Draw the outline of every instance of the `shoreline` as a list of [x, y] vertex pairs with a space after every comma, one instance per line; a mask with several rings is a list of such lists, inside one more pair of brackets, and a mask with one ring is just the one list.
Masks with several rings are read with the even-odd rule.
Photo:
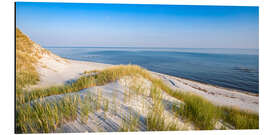
[[[258, 93], [254, 92], [248, 91], [232, 88], [216, 85], [212, 84], [199, 81], [185, 78], [184, 77], [180, 77], [176, 76], [163, 73], [157, 72], [150, 70], [146, 69], [152, 73], [163, 75], [164, 75], [176, 78], [185, 80], [190, 81], [196, 83], [198, 83], [204, 85], [208, 85], [210, 86], [219, 88], [224, 89], [230, 91], [232, 91], [246, 94], [254, 96], [259, 96], [259, 91]], [[86, 62], [92, 63], [101, 64], [113, 66], [122, 65], [120, 64], [116, 64], [118, 65], [112, 64], [101, 63], [89, 61], [79, 60], [75, 60], [75, 59], [60, 57], [67, 60], [82, 62], [84, 62], [88, 63]]]
[[217, 86], [214, 86], [210, 84], [206, 84], [195, 81], [168, 75], [155, 72], [151, 72], [155, 75], [156, 75], [168, 84], [173, 89], [185, 92], [190, 92], [197, 95], [201, 96], [205, 98], [214, 104], [222, 106], [229, 106], [243, 110], [254, 112], [259, 112], [259, 95], [256, 95], [252, 93], [243, 92], [239, 90], [232, 90], [225, 88]]
[[216, 85], [208, 83], [206, 83], [194, 80], [181, 77], [179, 77], [175, 76], [162, 73], [151, 71], [153, 73], [163, 75], [169, 76], [177, 79], [180, 79], [193, 82], [194, 83], [198, 83], [203, 85], [207, 85], [209, 86], [218, 88], [226, 90], [233, 92], [236, 92], [245, 94], [253, 96], [259, 96], [259, 93], [258, 93], [247, 91], [242, 90], [238, 89], [230, 88]]

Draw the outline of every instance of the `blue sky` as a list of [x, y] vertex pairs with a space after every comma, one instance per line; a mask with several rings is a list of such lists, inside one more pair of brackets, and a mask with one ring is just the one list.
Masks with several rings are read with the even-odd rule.
[[258, 48], [259, 41], [258, 28], [259, 11], [258, 7], [220, 6], [198, 6], [176, 5], [167, 5], [113, 4], [62, 3], [19, 2], [16, 2], [16, 26], [29, 36], [34, 41], [46, 47], [53, 46], [59, 46], [68, 47], [73, 46], [88, 47], [161, 47], [184, 48]]

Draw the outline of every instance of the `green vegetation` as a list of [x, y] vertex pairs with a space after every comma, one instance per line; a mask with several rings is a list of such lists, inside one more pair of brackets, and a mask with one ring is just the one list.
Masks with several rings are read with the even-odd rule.
[[96, 108], [97, 110], [101, 109], [101, 105], [102, 95], [102, 90], [98, 88], [97, 95], [98, 93], [96, 103]]
[[37, 63], [37, 60], [40, 59], [42, 54], [49, 54], [49, 51], [45, 49], [40, 47], [37, 45], [32, 41], [24, 34], [17, 28], [16, 29], [16, 89], [21, 89], [29, 85], [31, 85], [36, 84], [39, 80], [39, 75], [34, 65], [38, 64]]
[[215, 106], [210, 102], [206, 100], [201, 97], [195, 95], [189, 94], [185, 94], [184, 102], [183, 108], [180, 108], [180, 115], [181, 115], [194, 122], [199, 128], [204, 129], [214, 129], [214, 126], [219, 117], [219, 111], [217, 111], [217, 107]]
[[240, 110], [236, 108], [226, 107], [219, 107], [221, 108], [221, 112], [223, 113], [221, 117], [227, 122], [231, 124], [237, 129], [259, 129], [259, 119], [258, 114], [253, 113], [245, 111]]
[[[32, 132], [36, 132], [36, 130], [39, 131], [40, 127], [41, 127], [47, 122], [46, 120], [42, 121], [41, 121], [36, 117], [39, 117], [43, 113], [47, 114], [45, 118], [49, 117], [54, 118], [58, 116], [53, 113], [57, 110], [53, 110], [56, 108], [46, 105], [41, 105], [46, 107], [42, 109], [40, 104], [36, 104], [31, 108], [29, 104], [23, 105], [21, 104], [25, 102], [25, 97], [24, 92], [22, 89], [30, 85], [36, 84], [39, 80], [39, 75], [34, 65], [37, 64], [37, 60], [41, 57], [40, 56], [36, 50], [34, 50], [34, 42], [32, 41], [17, 28], [16, 29], [16, 119], [16, 132], [23, 132], [27, 130], [32, 130]], [[50, 124], [44, 127], [44, 132], [50, 130], [48, 129], [56, 127], [51, 124], [53, 123], [48, 123]], [[26, 123], [31, 119], [31, 121], [35, 121], [39, 120], [39, 123], [35, 125], [30, 126], [32, 125], [30, 123]], [[44, 49], [42, 49], [42, 54], [48, 52]], [[36, 110], [36, 113], [31, 113], [32, 110]], [[57, 122], [55, 122], [56, 124], [57, 126]], [[20, 129], [17, 128], [20, 127]]]
[[29, 102], [30, 101], [41, 98], [53, 95], [65, 94], [66, 93], [76, 92], [82, 90], [82, 89], [91, 87], [96, 86], [95, 80], [96, 81], [93, 77], [84, 77], [86, 76], [79, 78], [76, 82], [71, 84], [72, 85], [53, 86], [48, 88], [43, 88], [37, 89], [30, 91], [22, 91], [18, 90], [17, 89], [18, 93], [16, 97], [19, 101], [21, 103]]
[[16, 110], [16, 114], [17, 118], [16, 123], [16, 132], [19, 133], [46, 133], [54, 131], [60, 124], [64, 123], [64, 121], [75, 120], [77, 116], [78, 97], [74, 96], [75, 97], [67, 96], [62, 99], [62, 100], [55, 102], [50, 102], [36, 101], [31, 104], [32, 103], [27, 103], [19, 106]]
[[153, 87], [151, 90], [150, 96], [152, 97], [153, 101], [153, 106], [147, 115], [147, 130], [150, 131], [172, 131], [179, 130], [174, 122], [166, 122], [166, 119], [164, 113], [164, 106], [162, 102], [162, 94], [161, 89], [156, 88], [158, 87]]
[[39, 76], [34, 66], [37, 62], [38, 57], [35, 57], [33, 48], [33, 42], [25, 35], [18, 29], [16, 29], [16, 89], [19, 89], [24, 87], [28, 85], [32, 85], [37, 83], [39, 80]]
[[124, 116], [124, 120], [123, 118], [122, 120], [121, 126], [119, 130], [121, 132], [133, 132], [138, 130], [138, 124], [139, 120], [138, 115], [134, 114], [136, 113], [131, 113], [131, 112], [130, 110], [128, 114], [121, 115]]
[[109, 109], [109, 100], [108, 99], [104, 99], [103, 102], [104, 110], [106, 113]]
[[[79, 116], [80, 120], [83, 124], [87, 124], [89, 113], [93, 113], [102, 107], [104, 112], [108, 111], [109, 105], [108, 99], [103, 98], [101, 94], [99, 101], [105, 103], [101, 106], [97, 107], [98, 98], [97, 94], [93, 96], [90, 92], [82, 97], [76, 94], [74, 95], [65, 95], [59, 99], [53, 100], [52, 101], [43, 99], [33, 101], [19, 105], [16, 111], [17, 120], [16, 121], [16, 133], [46, 133], [55, 131], [56, 128], [65, 123], [76, 120], [78, 116]], [[79, 115], [78, 114], [79, 111]]]
[[81, 101], [80, 104], [80, 119], [82, 123], [87, 123], [88, 119], [88, 115], [91, 109], [91, 105], [88, 104], [89, 101], [87, 100], [83, 100], [85, 101]]
[[116, 98], [117, 94], [115, 90], [114, 90], [112, 94], [113, 94], [112, 105], [112, 112], [115, 116], [117, 114], [118, 104], [116, 102]]
[[[55, 86], [47, 88], [38, 89], [30, 91], [21, 91], [18, 97], [20, 98], [22, 103], [31, 101], [32, 100], [48, 96], [62, 94], [80, 91], [81, 90], [85, 88], [87, 88], [95, 86], [100, 86], [110, 82], [116, 81], [117, 80], [124, 76], [142, 75], [147, 78], [152, 78], [149, 73], [145, 70], [139, 67], [140, 66], [128, 65], [129, 66], [119, 65], [121, 66], [116, 66], [105, 69], [101, 71], [89, 72], [85, 72], [90, 75], [81, 77], [75, 82], [69, 85]], [[91, 75], [93, 73], [99, 73], [97, 74]]]

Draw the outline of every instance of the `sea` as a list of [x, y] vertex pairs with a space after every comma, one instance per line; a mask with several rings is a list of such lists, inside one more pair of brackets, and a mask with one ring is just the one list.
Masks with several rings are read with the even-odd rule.
[[201, 82], [213, 85], [245, 91], [255, 93], [259, 93], [259, 49], [253, 49], [211, 48], [150, 48], [128, 47], [47, 47], [45, 48], [60, 56], [69, 59], [87, 61], [110, 64], [135, 64], [152, 71]]

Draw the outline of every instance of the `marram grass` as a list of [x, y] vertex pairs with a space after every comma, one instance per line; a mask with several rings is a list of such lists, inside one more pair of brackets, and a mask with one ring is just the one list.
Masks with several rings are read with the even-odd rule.
[[75, 120], [77, 116], [78, 97], [74, 96], [67, 96], [65, 97], [59, 101], [55, 102], [51, 102], [35, 101], [31, 103], [26, 103], [17, 107], [16, 112], [17, 119], [16, 120], [16, 133], [46, 133], [54, 131], [57, 127], [66, 121]]
[[161, 89], [160, 89], [156, 87], [152, 87], [151, 90], [150, 96], [151, 96], [153, 101], [153, 105], [150, 111], [148, 112], [146, 120], [147, 122], [147, 130], [150, 131], [172, 131], [179, 130], [177, 126], [174, 122], [170, 122], [166, 121], [164, 106], [162, 100], [163, 100], [162, 95]]
[[25, 35], [17, 28], [16, 29], [16, 89], [18, 88], [22, 88], [26, 86], [36, 84], [39, 80], [39, 75], [34, 66], [37, 62], [37, 60], [38, 58], [34, 56], [33, 43], [29, 38]]

